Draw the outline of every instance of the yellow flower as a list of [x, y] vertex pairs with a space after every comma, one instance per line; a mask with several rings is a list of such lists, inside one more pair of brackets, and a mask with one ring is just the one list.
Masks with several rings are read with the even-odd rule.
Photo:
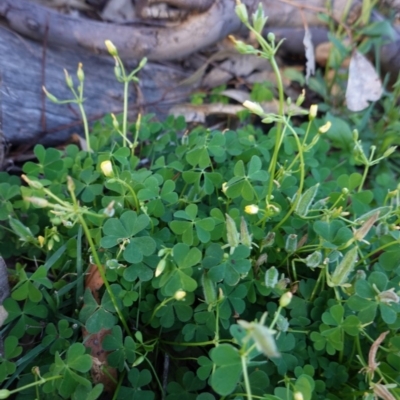
[[113, 171], [112, 164], [110, 160], [105, 160], [107, 161], [103, 161], [100, 165], [101, 170], [106, 177], [112, 177], [113, 175]]
[[257, 214], [259, 210], [259, 207], [256, 205], [247, 205], [244, 210], [247, 214]]

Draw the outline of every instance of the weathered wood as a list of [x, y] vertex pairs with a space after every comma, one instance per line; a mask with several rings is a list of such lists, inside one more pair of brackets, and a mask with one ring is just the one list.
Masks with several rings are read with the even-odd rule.
[[[43, 107], [42, 77], [44, 72], [46, 89], [60, 100], [73, 98], [65, 83], [63, 68], [67, 69], [77, 84], [75, 73], [79, 62], [83, 63], [85, 74], [84, 93], [86, 110], [89, 120], [95, 120], [110, 112], [118, 113], [122, 111], [122, 85], [116, 81], [114, 74], [114, 60], [109, 56], [96, 55], [84, 50], [51, 45], [47, 48], [45, 59], [43, 57], [43, 44], [22, 37], [0, 26], [0, 49], [1, 103], [2, 127], [5, 139], [13, 143], [42, 142], [50, 144], [63, 142], [72, 132], [81, 132], [80, 116], [76, 105], [58, 105], [46, 100]], [[138, 87], [130, 86], [130, 111], [156, 112], [160, 116], [165, 116], [172, 104], [182, 101], [186, 96], [184, 89], [180, 90], [176, 87], [178, 82], [187, 77], [187, 73], [171, 65], [163, 65], [150, 62], [139, 75], [141, 81]], [[135, 67], [137, 63], [128, 63], [127, 70]], [[45, 125], [42, 121], [43, 111], [45, 115]]]
[[[243, 26], [234, 13], [235, 0], [221, 0], [207, 1], [207, 5], [213, 4], [204, 12], [195, 13], [178, 25], [162, 27], [143, 25], [121, 25], [97, 22], [58, 13], [28, 0], [0, 0], [0, 17], [4, 19], [0, 29], [0, 120], [5, 139], [13, 143], [42, 142], [48, 144], [60, 143], [66, 139], [71, 132], [81, 131], [80, 117], [76, 106], [57, 105], [43, 99], [42, 84], [60, 100], [71, 98], [71, 94], [65, 84], [62, 68], [66, 68], [73, 77], [79, 62], [83, 62], [85, 73], [85, 108], [91, 121], [111, 112], [117, 113], [122, 110], [122, 87], [115, 79], [113, 71], [113, 60], [105, 53], [104, 39], [112, 39], [129, 69], [136, 66], [136, 60], [145, 55], [156, 62], [149, 62], [139, 76], [141, 80], [139, 87], [130, 86], [130, 112], [155, 112], [162, 118], [172, 106], [185, 101], [193, 86], [181, 87], [177, 84], [195, 71], [195, 67], [190, 65], [196, 51], [207, 47], [232, 33], [237, 33]], [[274, 0], [261, 0], [268, 15], [267, 31], [275, 31], [279, 37], [287, 37], [281, 49], [300, 55], [304, 52], [302, 41], [304, 33], [303, 23], [299, 9], [290, 4]], [[381, 48], [382, 69], [396, 75], [400, 65], [400, 34], [393, 28], [394, 42]], [[313, 32], [314, 44], [326, 40], [326, 30], [317, 26], [319, 22], [315, 11], [305, 7], [303, 14]], [[348, 0], [334, 0], [331, 5], [338, 20]], [[325, 0], [302, 0], [295, 3], [315, 7], [324, 7]], [[260, 0], [241, 0], [253, 9]], [[160, 65], [155, 60], [174, 60]], [[178, 60], [184, 56], [187, 61], [183, 64]], [[360, 4], [353, 0], [353, 5]]]

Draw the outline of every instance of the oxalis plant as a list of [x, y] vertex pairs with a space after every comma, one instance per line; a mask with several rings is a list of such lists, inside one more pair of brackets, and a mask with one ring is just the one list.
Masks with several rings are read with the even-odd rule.
[[[129, 125], [127, 118], [127, 87], [145, 62], [128, 76], [112, 42], [105, 43], [116, 62], [115, 75], [124, 84], [125, 106], [122, 118], [111, 116], [95, 126], [87, 137], [87, 152], [71, 144], [62, 151], [37, 145], [34, 151], [38, 161], [24, 164], [22, 178], [0, 173], [0, 253], [9, 266], [10, 296], [2, 302], [8, 316], [3, 324], [0, 372], [0, 398], [37, 399], [173, 399], [211, 400], [216, 399], [400, 399], [400, 358], [399, 315], [400, 249], [400, 187], [386, 160], [395, 149], [368, 148], [341, 118], [318, 118], [316, 104], [307, 111], [301, 109], [304, 93], [294, 103], [285, 98], [280, 72], [274, 58], [279, 45], [271, 33], [266, 40], [260, 35], [267, 20], [260, 6], [250, 20], [244, 5], [238, 3], [236, 10], [239, 17], [258, 40], [258, 48], [233, 39], [239, 52], [269, 59], [277, 77], [278, 113], [266, 113], [258, 102], [244, 102], [248, 111], [239, 130], [212, 131], [202, 126], [188, 131], [183, 118], [169, 118], [163, 123], [154, 122], [150, 114]], [[67, 84], [71, 89], [83, 115], [83, 68], [78, 66], [79, 91], [75, 92], [73, 79], [66, 73]], [[262, 119], [265, 129], [245, 123], [252, 112]], [[49, 100], [58, 101], [50, 92]]]

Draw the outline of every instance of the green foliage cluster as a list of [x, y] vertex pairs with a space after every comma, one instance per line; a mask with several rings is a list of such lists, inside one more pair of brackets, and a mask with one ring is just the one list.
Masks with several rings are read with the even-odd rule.
[[[109, 329], [102, 345], [108, 356], [108, 365], [119, 371], [114, 399], [165, 400], [261, 399], [267, 400], [400, 398], [400, 298], [400, 189], [388, 157], [395, 150], [379, 139], [370, 152], [346, 120], [328, 114], [324, 119], [316, 118], [316, 107], [312, 107], [307, 120], [296, 127], [291, 120], [298, 111], [287, 106], [274, 55], [279, 45], [271, 34], [266, 41], [260, 34], [266, 20], [259, 7], [250, 26], [245, 8], [239, 4], [237, 14], [259, 40], [260, 50], [237, 41], [237, 48], [244, 53], [257, 53], [270, 60], [278, 78], [279, 113], [267, 115], [258, 103], [248, 102], [244, 105], [273, 127], [267, 132], [246, 122], [237, 130], [220, 131], [197, 127], [188, 131], [184, 119], [170, 117], [163, 123], [153, 122], [152, 115], [144, 116], [131, 126], [113, 116], [94, 126], [88, 152], [71, 144], [62, 151], [37, 145], [34, 150], [38, 161], [26, 163], [23, 168], [25, 185], [6, 173], [0, 173], [0, 253], [5, 259], [17, 260], [11, 278], [14, 283], [11, 296], [2, 303], [8, 315], [2, 330], [4, 350], [0, 357], [0, 399], [15, 395], [17, 399], [95, 399], [100, 397], [104, 386], [92, 382], [90, 371], [94, 362], [82, 338], [82, 327], [90, 334]], [[96, 265], [104, 283], [99, 302], [85, 286], [85, 276], [91, 263]], [[109, 51], [117, 60], [116, 77], [126, 84], [136, 76], [125, 74], [116, 49], [108, 42]], [[81, 102], [84, 78], [81, 66], [77, 73], [80, 84], [75, 102]], [[73, 87], [72, 79], [67, 75], [67, 84]]]

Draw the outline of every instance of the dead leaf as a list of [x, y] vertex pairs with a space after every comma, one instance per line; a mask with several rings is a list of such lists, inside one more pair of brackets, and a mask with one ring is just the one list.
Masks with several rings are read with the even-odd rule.
[[382, 83], [379, 77], [370, 61], [360, 53], [358, 51], [354, 51], [350, 61], [349, 70], [348, 83], [346, 91], [346, 100], [348, 109], [355, 112], [363, 110], [369, 106], [369, 101], [373, 102], [378, 100], [381, 98], [383, 91]]
[[305, 26], [305, 33], [304, 37], [303, 42], [305, 48], [306, 66], [306, 82], [308, 85], [308, 81], [310, 76], [315, 74], [315, 61], [314, 46], [312, 40], [312, 36], [310, 31], [307, 26], [306, 28]]
[[94, 264], [90, 264], [90, 266], [85, 279], [85, 288], [89, 288], [91, 291], [96, 301], [99, 302], [99, 297], [98, 293], [99, 289], [103, 286], [104, 282], [99, 272], [98, 267]]
[[101, 383], [104, 385], [104, 391], [109, 394], [113, 394], [117, 385], [118, 377], [117, 370], [109, 366], [107, 360], [108, 353], [102, 348], [102, 344], [104, 337], [110, 334], [112, 330], [106, 329], [102, 329], [98, 332], [90, 335], [85, 328], [82, 328], [82, 332], [85, 347], [91, 349], [92, 364], [91, 373], [94, 384]]

